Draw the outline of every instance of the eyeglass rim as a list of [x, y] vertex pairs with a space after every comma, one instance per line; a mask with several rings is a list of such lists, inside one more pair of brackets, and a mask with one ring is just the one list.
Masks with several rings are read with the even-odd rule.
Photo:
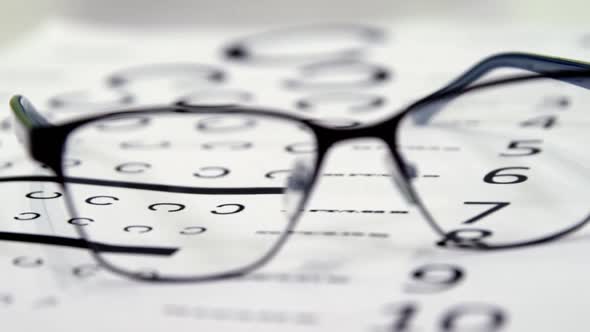
[[[575, 70], [513, 76], [480, 83], [454, 90], [443, 91], [429, 95], [404, 108], [399, 112], [381, 122], [369, 124], [354, 128], [332, 128], [289, 113], [273, 109], [254, 108], [229, 105], [219, 107], [187, 105], [166, 106], [146, 108], [131, 108], [93, 116], [57, 125], [50, 125], [35, 109], [25, 109], [33, 106], [23, 96], [12, 97], [11, 105], [15, 114], [25, 128], [25, 145], [33, 157], [49, 166], [55, 173], [64, 192], [68, 191], [62, 168], [63, 149], [68, 136], [77, 128], [86, 124], [110, 118], [132, 115], [137, 116], [153, 114], [188, 113], [221, 115], [230, 114], [265, 116], [297, 122], [311, 128], [318, 145], [318, 153], [312, 178], [297, 213], [289, 222], [289, 227], [285, 230], [294, 229], [304, 207], [317, 181], [319, 171], [328, 150], [335, 143], [352, 138], [375, 137], [383, 139], [390, 144], [390, 151], [407, 185], [411, 187], [410, 177], [405, 171], [401, 155], [391, 146], [395, 146], [395, 132], [400, 121], [406, 116], [433, 102], [458, 96], [469, 92], [491, 87], [546, 78], [558, 79], [569, 78], [579, 78], [590, 79], [590, 70]], [[99, 250], [90, 243], [88, 245], [98, 262], [109, 270], [137, 280], [165, 282], [187, 282], [220, 280], [245, 274], [262, 266], [276, 255], [287, 240], [287, 231], [276, 241], [277, 245], [255, 264], [228, 272], [208, 276], [190, 277], [147, 277], [121, 269], [104, 260]], [[519, 247], [542, 243], [562, 237], [582, 227], [590, 221], [590, 215], [587, 219], [565, 230], [541, 239], [515, 244], [496, 246], [480, 245], [469, 249], [503, 249]], [[428, 217], [436, 233], [444, 237], [447, 233], [441, 230], [432, 217]], [[420, 201], [416, 206], [426, 209]], [[29, 122], [22, 122], [22, 119], [29, 119]], [[76, 209], [72, 205], [70, 213]], [[72, 197], [68, 193], [65, 197]], [[82, 238], [88, 239], [88, 235]]]

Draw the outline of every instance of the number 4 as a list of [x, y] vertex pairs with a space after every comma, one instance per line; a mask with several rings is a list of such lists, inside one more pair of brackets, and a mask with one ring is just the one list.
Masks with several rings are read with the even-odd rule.
[[557, 121], [557, 117], [553, 115], [548, 115], [546, 116], [541, 116], [531, 119], [525, 121], [520, 123], [521, 127], [540, 127], [544, 129], [549, 129], [556, 125]]

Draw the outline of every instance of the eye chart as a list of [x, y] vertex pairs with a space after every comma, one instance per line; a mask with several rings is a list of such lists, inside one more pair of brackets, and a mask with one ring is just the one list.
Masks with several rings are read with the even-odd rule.
[[[211, 134], [186, 146], [188, 157], [167, 170], [166, 149], [184, 143], [182, 130], [138, 140], [134, 133], [154, 124], [145, 119], [106, 123], [96, 129], [105, 163], [97, 166], [83, 148], [66, 166], [76, 175], [100, 174], [110, 180], [134, 178], [135, 188], [99, 185], [77, 196], [88, 210], [88, 217], [68, 219], [60, 188], [50, 181], [51, 172], [27, 158], [13, 134], [7, 103], [11, 94], [25, 95], [54, 123], [128, 107], [182, 103], [210, 105], [238, 104], [274, 108], [337, 126], [354, 126], [387, 117], [401, 107], [437, 89], [486, 56], [503, 51], [525, 51], [584, 60], [590, 48], [587, 35], [578, 30], [511, 27], [467, 28], [413, 24], [347, 23], [284, 27], [214, 28], [145, 32], [53, 21], [2, 52], [0, 92], [5, 103], [0, 130], [1, 231], [1, 253], [0, 311], [7, 324], [27, 330], [44, 328], [66, 330], [159, 330], [344, 331], [582, 331], [590, 322], [585, 314], [589, 296], [586, 260], [588, 229], [557, 242], [514, 250], [486, 252], [464, 251], [435, 245], [439, 241], [415, 208], [405, 201], [393, 182], [384, 144], [370, 140], [349, 141], [334, 148], [324, 166], [309, 204], [285, 247], [269, 264], [243, 277], [209, 283], [157, 284], [132, 281], [102, 270], [85, 249], [76, 248], [74, 225], [102, 227], [104, 236], [123, 239], [166, 238], [171, 243], [197, 237], [215, 249], [213, 230], [255, 220], [251, 236], [272, 240], [281, 231], [271, 219], [283, 218], [284, 210], [268, 211], [249, 196], [225, 197], [142, 190], [157, 176], [171, 180], [170, 186], [235, 185], [235, 174], [245, 174], [255, 187], [275, 188], [283, 186], [292, 166], [273, 162], [273, 157], [245, 161], [230, 157], [258, 147], [246, 134], [252, 122], [228, 123], [218, 116], [194, 120], [186, 130]], [[533, 131], [506, 138], [490, 154], [512, 155], [491, 165], [478, 163], [458, 185], [473, 186], [480, 194], [459, 192], [444, 174], [449, 165], [469, 162], [463, 146], [433, 141], [403, 142], [399, 150], [441, 161], [418, 171], [420, 186], [445, 186], [460, 208], [456, 218], [482, 228], [495, 217], [534, 223], [510, 208], [510, 186], [490, 188], [508, 173], [517, 181], [534, 177], [529, 173], [545, 162], [534, 158], [548, 147], [552, 124], [572, 121], [583, 108], [557, 91], [544, 95], [531, 94], [531, 108], [524, 111], [518, 121], [531, 123]], [[303, 155], [310, 146], [299, 139], [276, 140], [278, 153], [291, 156]], [[191, 220], [189, 212], [197, 210], [210, 217], [207, 224]], [[582, 172], [587, 169], [588, 157], [581, 154]], [[180, 221], [162, 226], [158, 220], [175, 220]], [[117, 157], [107, 158], [110, 150], [119, 151]], [[499, 194], [491, 199], [480, 192]]]

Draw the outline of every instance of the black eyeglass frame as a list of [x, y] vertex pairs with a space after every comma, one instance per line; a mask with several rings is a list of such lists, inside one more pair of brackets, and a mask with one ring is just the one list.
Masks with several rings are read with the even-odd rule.
[[[166, 282], [192, 282], [217, 280], [244, 275], [262, 266], [275, 256], [287, 240], [290, 230], [294, 229], [315, 185], [326, 155], [331, 146], [344, 140], [363, 138], [375, 138], [383, 141], [387, 146], [394, 162], [395, 171], [399, 173], [399, 188], [409, 201], [417, 206], [429, 225], [441, 238], [456, 242], [456, 247], [485, 250], [513, 248], [538, 244], [557, 239], [578, 230], [590, 221], [590, 215], [583, 220], [564, 230], [535, 240], [510, 244], [488, 245], [482, 241], [462, 243], [457, 239], [448, 237], [447, 233], [437, 224], [413, 188], [411, 171], [404, 163], [402, 157], [396, 148], [397, 129], [402, 119], [424, 110], [425, 106], [431, 106], [437, 101], [447, 101], [469, 92], [494, 86], [544, 78], [551, 78], [590, 89], [590, 63], [525, 53], [502, 53], [485, 59], [443, 88], [415, 102], [383, 121], [351, 128], [338, 128], [330, 127], [309, 119], [302, 118], [272, 109], [251, 108], [231, 105], [217, 107], [188, 105], [184, 104], [151, 108], [129, 109], [94, 116], [54, 126], [42, 116], [24, 96], [16, 95], [9, 102], [15, 118], [15, 131], [32, 158], [48, 166], [56, 174], [55, 181], [64, 189], [66, 204], [72, 216], [76, 218], [76, 210], [66, 184], [72, 180], [64, 176], [63, 167], [63, 152], [68, 136], [78, 127], [100, 120], [130, 115], [136, 116], [174, 113], [209, 114], [213, 113], [217, 115], [232, 114], [262, 116], [297, 122], [308, 127], [316, 138], [317, 146], [315, 163], [311, 178], [304, 190], [304, 194], [286, 227], [273, 246], [263, 257], [244, 267], [218, 274], [192, 277], [173, 277], [132, 273], [111, 264], [99, 254], [104, 251], [104, 245], [89, 241], [85, 230], [80, 226], [75, 227], [83, 240], [77, 246], [88, 248], [99, 263], [108, 270], [136, 280]], [[535, 73], [494, 80], [479, 84], [472, 84], [491, 70], [508, 67], [527, 70]], [[440, 109], [432, 108], [413, 120], [424, 123]]]

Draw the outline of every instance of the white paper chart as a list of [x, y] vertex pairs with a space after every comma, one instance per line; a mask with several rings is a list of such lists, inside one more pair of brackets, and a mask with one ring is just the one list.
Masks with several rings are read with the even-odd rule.
[[[129, 280], [101, 269], [86, 250], [57, 245], [0, 240], [0, 317], [13, 330], [69, 330], [218, 331], [237, 330], [260, 331], [585, 331], [590, 324], [587, 254], [590, 250], [589, 228], [553, 243], [511, 250], [480, 252], [438, 247], [438, 239], [414, 206], [408, 204], [393, 184], [384, 145], [375, 140], [357, 140], [336, 146], [330, 153], [310, 202], [285, 247], [267, 266], [243, 277], [213, 282], [178, 284], [156, 284]], [[237, 27], [142, 31], [53, 20], [0, 52], [0, 94], [5, 102], [0, 119], [0, 162], [1, 232], [76, 237], [72, 224], [101, 223], [93, 218], [69, 220], [58, 185], [38, 180], [52, 174], [27, 156], [13, 134], [7, 99], [14, 94], [25, 95], [54, 122], [117, 109], [184, 102], [204, 105], [233, 104], [274, 108], [339, 126], [378, 120], [442, 86], [487, 55], [511, 50], [586, 60], [590, 51], [587, 32], [574, 27], [557, 30], [543, 26], [436, 26], [432, 24], [348, 23], [280, 27]], [[231, 200], [154, 191], [136, 196], [131, 188], [98, 187], [80, 194], [92, 208], [111, 210], [105, 215], [118, 222], [107, 229], [115, 237], [169, 236], [156, 222], [180, 211], [203, 207], [227, 228], [239, 221], [240, 214], [260, 221], [255, 236], [273, 238], [278, 230], [260, 216], [282, 217], [279, 210], [269, 213], [251, 197], [237, 197]], [[502, 167], [518, 167], [522, 170], [546, 169], [547, 181], [558, 183], [576, 175], [582, 182], [590, 157], [579, 154], [580, 165], [567, 174], [550, 174], [556, 168], [550, 158], [494, 162], [476, 161], [460, 183], [445, 177], [452, 165], [470, 162], [461, 143], [420, 140], [399, 145], [403, 151], [436, 162], [418, 172], [420, 186], [447, 186], [450, 195], [459, 195], [461, 186], [471, 189], [474, 196], [460, 196], [458, 220], [465, 220], [485, 210], [477, 202], [512, 199], [510, 189], [497, 190], [480, 183], [483, 176]], [[154, 157], [154, 151], [177, 143], [183, 131], [155, 136], [149, 141], [137, 141], [124, 135], [140, 122], [103, 128], [104, 146], [113, 143], [125, 151], [126, 160], [114, 160], [105, 176], [115, 179], [131, 174], [146, 183], [161, 166], [166, 157]], [[280, 186], [285, 180], [286, 166], [263, 160], [232, 164], [220, 158], [202, 161], [198, 154], [167, 170], [177, 176], [175, 184], [226, 181], [238, 169], [261, 187]], [[546, 115], [566, 123], [578, 119], [568, 114], [583, 110], [583, 104], [564, 112], [562, 95], [558, 91], [541, 96], [530, 93], [538, 107], [523, 113], [523, 120]], [[195, 154], [220, 146], [238, 149], [249, 146], [243, 136], [226, 134], [213, 140], [194, 141]], [[545, 148], [554, 136], [537, 133], [505, 138], [501, 148], [516, 140], [533, 139], [533, 146]], [[87, 161], [93, 156], [80, 151], [78, 159], [71, 159], [72, 172], [102, 174]], [[203, 225], [186, 222], [165, 230], [190, 236], [208, 236]], [[197, 122], [195, 126], [225, 133], [240, 124], [221, 125], [213, 120]], [[296, 154], [307, 148], [299, 141], [282, 142], [287, 152]], [[488, 218], [501, 218], [501, 214], [535, 224], [532, 216], [509, 214], [505, 208]], [[572, 136], [551, 141], [562, 147], [579, 136]], [[132, 200], [133, 207], [117, 207]]]

